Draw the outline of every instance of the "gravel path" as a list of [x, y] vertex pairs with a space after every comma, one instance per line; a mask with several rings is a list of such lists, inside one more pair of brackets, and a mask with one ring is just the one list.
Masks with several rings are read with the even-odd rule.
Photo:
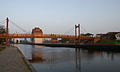
[[10, 48], [7, 48], [4, 50], [0, 52], [0, 72], [31, 72], [31, 71], [25, 62], [22, 55], [20, 53], [17, 48], [12, 47], [8, 47]]

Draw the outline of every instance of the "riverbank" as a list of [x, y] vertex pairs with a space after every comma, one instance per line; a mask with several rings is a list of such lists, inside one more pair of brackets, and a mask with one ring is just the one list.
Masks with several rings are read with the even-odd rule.
[[6, 48], [2, 51], [0, 53], [0, 72], [32, 72], [27, 64], [25, 63], [24, 58], [20, 52], [19, 52], [18, 48], [12, 47], [8, 47]]
[[33, 44], [36, 45], [41, 45], [53, 47], [65, 47], [78, 48], [89, 50], [94, 50], [105, 51], [109, 51], [120, 52], [120, 44], [114, 43], [116, 44], [112, 43], [108, 43], [110, 44]]

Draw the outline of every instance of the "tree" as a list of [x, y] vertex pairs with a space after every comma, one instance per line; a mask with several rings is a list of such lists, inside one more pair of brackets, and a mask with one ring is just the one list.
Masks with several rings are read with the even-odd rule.
[[81, 34], [81, 36], [86, 36], [93, 37], [93, 34], [91, 33], [87, 33], [85, 34]]
[[115, 35], [119, 32], [110, 32], [106, 34], [101, 37], [103, 39], [116, 40], [116, 39]]
[[[3, 25], [0, 25], [0, 34], [5, 34], [6, 33], [5, 28]], [[0, 44], [4, 43], [5, 41], [5, 39], [0, 39]]]

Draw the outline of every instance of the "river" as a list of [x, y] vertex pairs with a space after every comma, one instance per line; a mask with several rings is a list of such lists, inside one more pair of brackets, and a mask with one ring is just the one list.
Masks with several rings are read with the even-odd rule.
[[16, 46], [18, 46], [24, 55], [29, 61], [33, 67], [34, 67], [37, 72], [120, 72], [120, 53], [99, 51], [93, 51], [83, 50], [75, 48], [59, 47], [44, 47], [46, 46], [31, 45], [19, 44]]

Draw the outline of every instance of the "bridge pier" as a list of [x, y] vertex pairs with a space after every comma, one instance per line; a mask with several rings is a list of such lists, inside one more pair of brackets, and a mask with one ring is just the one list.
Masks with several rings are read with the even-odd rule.
[[[32, 28], [32, 35], [35, 36], [41, 36], [43, 34], [42, 29], [41, 29], [37, 27], [36, 26], [33, 30]], [[43, 38], [32, 38], [32, 43], [36, 44], [43, 43]]]

